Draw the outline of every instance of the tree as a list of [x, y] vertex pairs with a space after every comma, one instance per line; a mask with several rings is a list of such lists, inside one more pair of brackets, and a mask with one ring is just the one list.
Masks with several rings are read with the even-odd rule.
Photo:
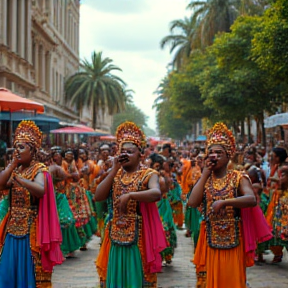
[[107, 109], [109, 114], [112, 115], [123, 110], [125, 105], [125, 94], [122, 87], [125, 86], [125, 82], [119, 77], [112, 74], [113, 71], [122, 71], [120, 68], [112, 64], [113, 61], [109, 58], [103, 58], [102, 51], [98, 53], [93, 51], [90, 63], [87, 59], [81, 60], [80, 70], [76, 73], [68, 78], [65, 83], [65, 95], [67, 101], [76, 106], [80, 112], [84, 106], [92, 107], [92, 124], [95, 130], [96, 126], [96, 114], [99, 109], [105, 110]]
[[[227, 122], [242, 121], [246, 118], [254, 117], [259, 124], [263, 127], [264, 111], [272, 113], [274, 108], [272, 95], [276, 95], [276, 88], [274, 83], [267, 81], [268, 75], [252, 60], [252, 43], [254, 36], [261, 28], [262, 18], [247, 16], [245, 17], [239, 17], [231, 27], [231, 33], [223, 33], [216, 38], [213, 44], [208, 50], [212, 57], [215, 57], [216, 63], [202, 74], [203, 79], [201, 88], [202, 96], [205, 100], [204, 104], [218, 112], [217, 117]], [[263, 128], [263, 143], [265, 136]]]
[[197, 34], [200, 34], [202, 40], [201, 45], [205, 47], [209, 46], [213, 43], [215, 36], [218, 32], [230, 32], [230, 28], [239, 15], [262, 15], [264, 10], [269, 0], [201, 0], [203, 1], [192, 0], [190, 4], [186, 7], [193, 11], [193, 16], [191, 20], [198, 23], [198, 29]]
[[[191, 18], [184, 17], [184, 20], [180, 19], [172, 21], [170, 25], [170, 29], [171, 35], [166, 36], [161, 40], [160, 45], [162, 49], [169, 45], [170, 45], [170, 53], [176, 51], [172, 62], [173, 68], [180, 69], [189, 57], [191, 52], [193, 48], [199, 47], [199, 39], [197, 39], [196, 30], [197, 26], [197, 22]], [[178, 34], [174, 34], [175, 30], [180, 32]]]
[[113, 122], [111, 130], [111, 134], [115, 134], [117, 127], [122, 123], [126, 121], [131, 121], [135, 123], [139, 128], [144, 129], [147, 125], [147, 121], [148, 117], [137, 107], [133, 104], [128, 103], [125, 110], [121, 112], [114, 115], [113, 118]]
[[230, 31], [230, 25], [234, 22], [238, 15], [237, 7], [239, 6], [239, 0], [216, 0], [198, 1], [192, 0], [190, 4], [186, 7], [194, 11], [192, 20], [200, 23], [198, 27], [202, 40], [202, 46], [212, 45], [214, 37], [218, 32], [226, 32]]
[[267, 10], [262, 20], [261, 30], [255, 34], [255, 38], [253, 42], [253, 55], [256, 62], [263, 70], [270, 72], [271, 77], [280, 84], [282, 82], [287, 83], [288, 75], [288, 49], [287, 51], [288, 43], [288, 1], [284, 0], [277, 0], [272, 7]]

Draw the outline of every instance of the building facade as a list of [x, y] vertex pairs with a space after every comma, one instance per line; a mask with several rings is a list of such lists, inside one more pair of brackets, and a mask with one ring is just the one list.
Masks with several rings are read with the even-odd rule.
[[45, 110], [47, 115], [55, 116], [65, 121], [80, 122], [79, 113], [72, 107], [67, 106], [64, 100], [64, 78], [78, 71], [79, 65], [79, 0], [0, 0], [0, 87], [4, 87], [19, 95], [39, 102], [45, 105]]
[[[77, 123], [81, 122], [91, 126], [91, 119], [92, 111], [86, 107], [80, 113], [66, 103], [64, 97], [64, 84], [65, 78], [76, 72], [79, 68], [79, 34], [80, 0], [0, 0], [0, 87], [4, 87], [19, 95], [41, 103], [45, 105], [45, 113], [50, 116], [58, 117], [61, 121], [68, 123]], [[112, 121], [112, 117], [107, 114], [103, 115], [99, 110], [97, 124], [99, 129], [110, 131]]]

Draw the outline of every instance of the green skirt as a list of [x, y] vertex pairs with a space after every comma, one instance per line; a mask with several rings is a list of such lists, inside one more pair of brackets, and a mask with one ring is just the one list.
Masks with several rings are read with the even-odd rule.
[[86, 235], [87, 241], [96, 233], [97, 229], [97, 224], [96, 215], [93, 204], [92, 195], [90, 191], [86, 191], [86, 194], [89, 202], [89, 206], [91, 211], [91, 215], [88, 223], [85, 225], [83, 227]]
[[169, 200], [166, 198], [162, 198], [161, 200], [157, 202], [158, 209], [159, 213], [165, 233], [166, 238], [169, 244], [169, 247], [165, 248], [161, 253], [162, 259], [167, 261], [171, 261], [172, 257], [174, 254], [174, 249], [175, 249], [177, 245], [177, 241], [176, 228], [173, 218], [173, 213]]
[[188, 206], [186, 206], [185, 219], [185, 225], [188, 231], [189, 230], [191, 232], [191, 236], [193, 236], [194, 246], [195, 247], [196, 247], [198, 240], [200, 231], [201, 215], [201, 214], [197, 208], [193, 208]]
[[107, 275], [106, 284], [106, 288], [140, 288], [144, 287], [143, 281], [144, 279], [141, 257], [139, 249], [137, 245], [123, 246], [112, 244], [111, 245], [109, 256]]
[[81, 246], [81, 241], [77, 232], [77, 230], [75, 226], [75, 220], [67, 199], [65, 194], [57, 193], [56, 191], [56, 202], [59, 219], [60, 225], [61, 225], [62, 239], [61, 249], [63, 254], [65, 255], [74, 251], [80, 248]]

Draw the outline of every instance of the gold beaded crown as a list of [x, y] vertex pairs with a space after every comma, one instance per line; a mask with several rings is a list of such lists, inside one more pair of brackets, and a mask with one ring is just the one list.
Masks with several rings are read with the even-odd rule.
[[116, 135], [117, 143], [121, 150], [121, 146], [125, 143], [131, 143], [135, 144], [138, 148], [142, 148], [144, 147], [146, 143], [146, 139], [144, 134], [140, 128], [134, 123], [132, 122], [127, 121], [119, 125], [116, 131]]
[[15, 132], [14, 143], [14, 145], [20, 142], [23, 142], [30, 143], [38, 149], [41, 145], [42, 139], [42, 133], [39, 128], [33, 121], [28, 120], [24, 120], [19, 123], [19, 124]]
[[207, 142], [207, 150], [210, 146], [215, 145], [219, 145], [223, 146], [229, 157], [232, 157], [235, 152], [236, 148], [235, 139], [231, 130], [229, 130], [225, 124], [221, 122], [217, 122], [213, 127], [208, 133]]

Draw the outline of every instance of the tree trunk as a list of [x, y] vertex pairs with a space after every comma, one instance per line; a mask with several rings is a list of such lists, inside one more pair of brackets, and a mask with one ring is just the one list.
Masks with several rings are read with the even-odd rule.
[[265, 148], [266, 146], [266, 133], [264, 125], [264, 114], [263, 116], [264, 111], [260, 116], [259, 122], [261, 123], [262, 133], [262, 144]]
[[245, 129], [244, 120], [241, 120], [241, 139], [242, 137], [241, 142], [244, 143], [245, 143]]
[[97, 125], [97, 116], [96, 109], [97, 109], [96, 105], [93, 104], [95, 103], [94, 100], [92, 100], [92, 106], [91, 104], [92, 108], [92, 126], [94, 130], [96, 129]]
[[250, 116], [247, 116], [247, 120], [248, 132], [247, 131], [248, 135], [248, 143], [250, 144], [254, 143], [253, 142], [251, 138], [251, 120]]

